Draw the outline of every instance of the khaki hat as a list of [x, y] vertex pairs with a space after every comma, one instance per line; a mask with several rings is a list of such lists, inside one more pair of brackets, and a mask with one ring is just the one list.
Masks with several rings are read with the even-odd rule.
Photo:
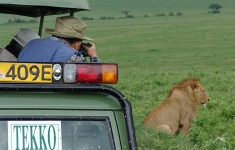
[[57, 17], [55, 25], [55, 30], [53, 29], [47, 29], [45, 30], [46, 32], [55, 36], [57, 36], [67, 38], [76, 38], [84, 40], [94, 40], [90, 38], [85, 36], [84, 33], [85, 28], [86, 30], [86, 25], [85, 23], [81, 21], [76, 18], [69, 16], [65, 16], [63, 17]]
[[30, 41], [34, 39], [39, 39], [40, 37], [38, 34], [33, 31], [29, 29], [23, 28], [22, 27], [14, 37], [13, 35], [13, 39], [23, 47]]

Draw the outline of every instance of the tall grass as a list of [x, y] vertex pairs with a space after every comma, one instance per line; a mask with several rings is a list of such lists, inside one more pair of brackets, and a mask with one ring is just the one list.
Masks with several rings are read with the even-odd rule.
[[[135, 125], [138, 145], [139, 149], [149, 150], [162, 149], [178, 149], [182, 150], [195, 149], [195, 150], [206, 149], [212, 150], [217, 149], [233, 149], [235, 146], [234, 142], [235, 124], [234, 120], [235, 114], [234, 88], [235, 84], [235, 55], [234, 51], [235, 47], [234, 39], [235, 31], [234, 13], [222, 13], [218, 14], [195, 14], [178, 16], [152, 17], [140, 17], [128, 19], [98, 20], [86, 20], [88, 27], [85, 34], [94, 39], [100, 58], [103, 62], [117, 62], [119, 66], [119, 83], [113, 86], [122, 92], [132, 104]], [[142, 123], [147, 113], [154, 107], [163, 101], [171, 87], [185, 78], [194, 76], [200, 78], [202, 84], [207, 90], [211, 100], [206, 107], [199, 107], [198, 116], [196, 120], [192, 122], [191, 132], [189, 136], [181, 135], [168, 135], [164, 133], [158, 133], [150, 129], [143, 128]], [[36, 31], [38, 24], [21, 24], [13, 25], [1, 24], [0, 29], [1, 34], [0, 39], [0, 46], [2, 47], [8, 43], [11, 38], [11, 35], [15, 34], [20, 27], [27, 27]], [[45, 22], [44, 27], [54, 28], [54, 23], [55, 19]], [[43, 38], [50, 35], [43, 33]]]

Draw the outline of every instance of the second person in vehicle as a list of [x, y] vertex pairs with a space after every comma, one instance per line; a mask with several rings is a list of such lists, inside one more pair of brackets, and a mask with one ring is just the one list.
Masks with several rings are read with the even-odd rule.
[[34, 39], [38, 39], [41, 37], [38, 34], [31, 30], [26, 28], [21, 28], [17, 33], [12, 39], [9, 44], [5, 47], [4, 48], [0, 48], [0, 61], [17, 61], [17, 58], [20, 52], [25, 45], [30, 41]]

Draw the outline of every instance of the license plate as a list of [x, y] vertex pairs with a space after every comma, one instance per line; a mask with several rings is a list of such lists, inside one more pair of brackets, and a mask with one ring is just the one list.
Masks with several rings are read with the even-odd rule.
[[12, 82], [31, 83], [51, 83], [52, 81], [52, 64], [46, 64], [28, 63], [0, 63], [0, 82]]

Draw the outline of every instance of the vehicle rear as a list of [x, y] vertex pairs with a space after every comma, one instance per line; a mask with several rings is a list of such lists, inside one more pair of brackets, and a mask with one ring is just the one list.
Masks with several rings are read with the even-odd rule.
[[[111, 150], [118, 149], [122, 150], [129, 149], [136, 149], [136, 143], [133, 119], [132, 114], [131, 105], [119, 91], [112, 87], [102, 84], [102, 82], [109, 83], [117, 82], [117, 64], [93, 63], [81, 63], [71, 64], [67, 63], [63, 64], [14, 63], [0, 63], [0, 93], [1, 91], [0, 104], [1, 119], [0, 124], [0, 142], [0, 149], [17, 150], [29, 149], [33, 150], [40, 149], [67, 150], [84, 150], [97, 149]], [[44, 79], [49, 79], [49, 83], [45, 83]]]

